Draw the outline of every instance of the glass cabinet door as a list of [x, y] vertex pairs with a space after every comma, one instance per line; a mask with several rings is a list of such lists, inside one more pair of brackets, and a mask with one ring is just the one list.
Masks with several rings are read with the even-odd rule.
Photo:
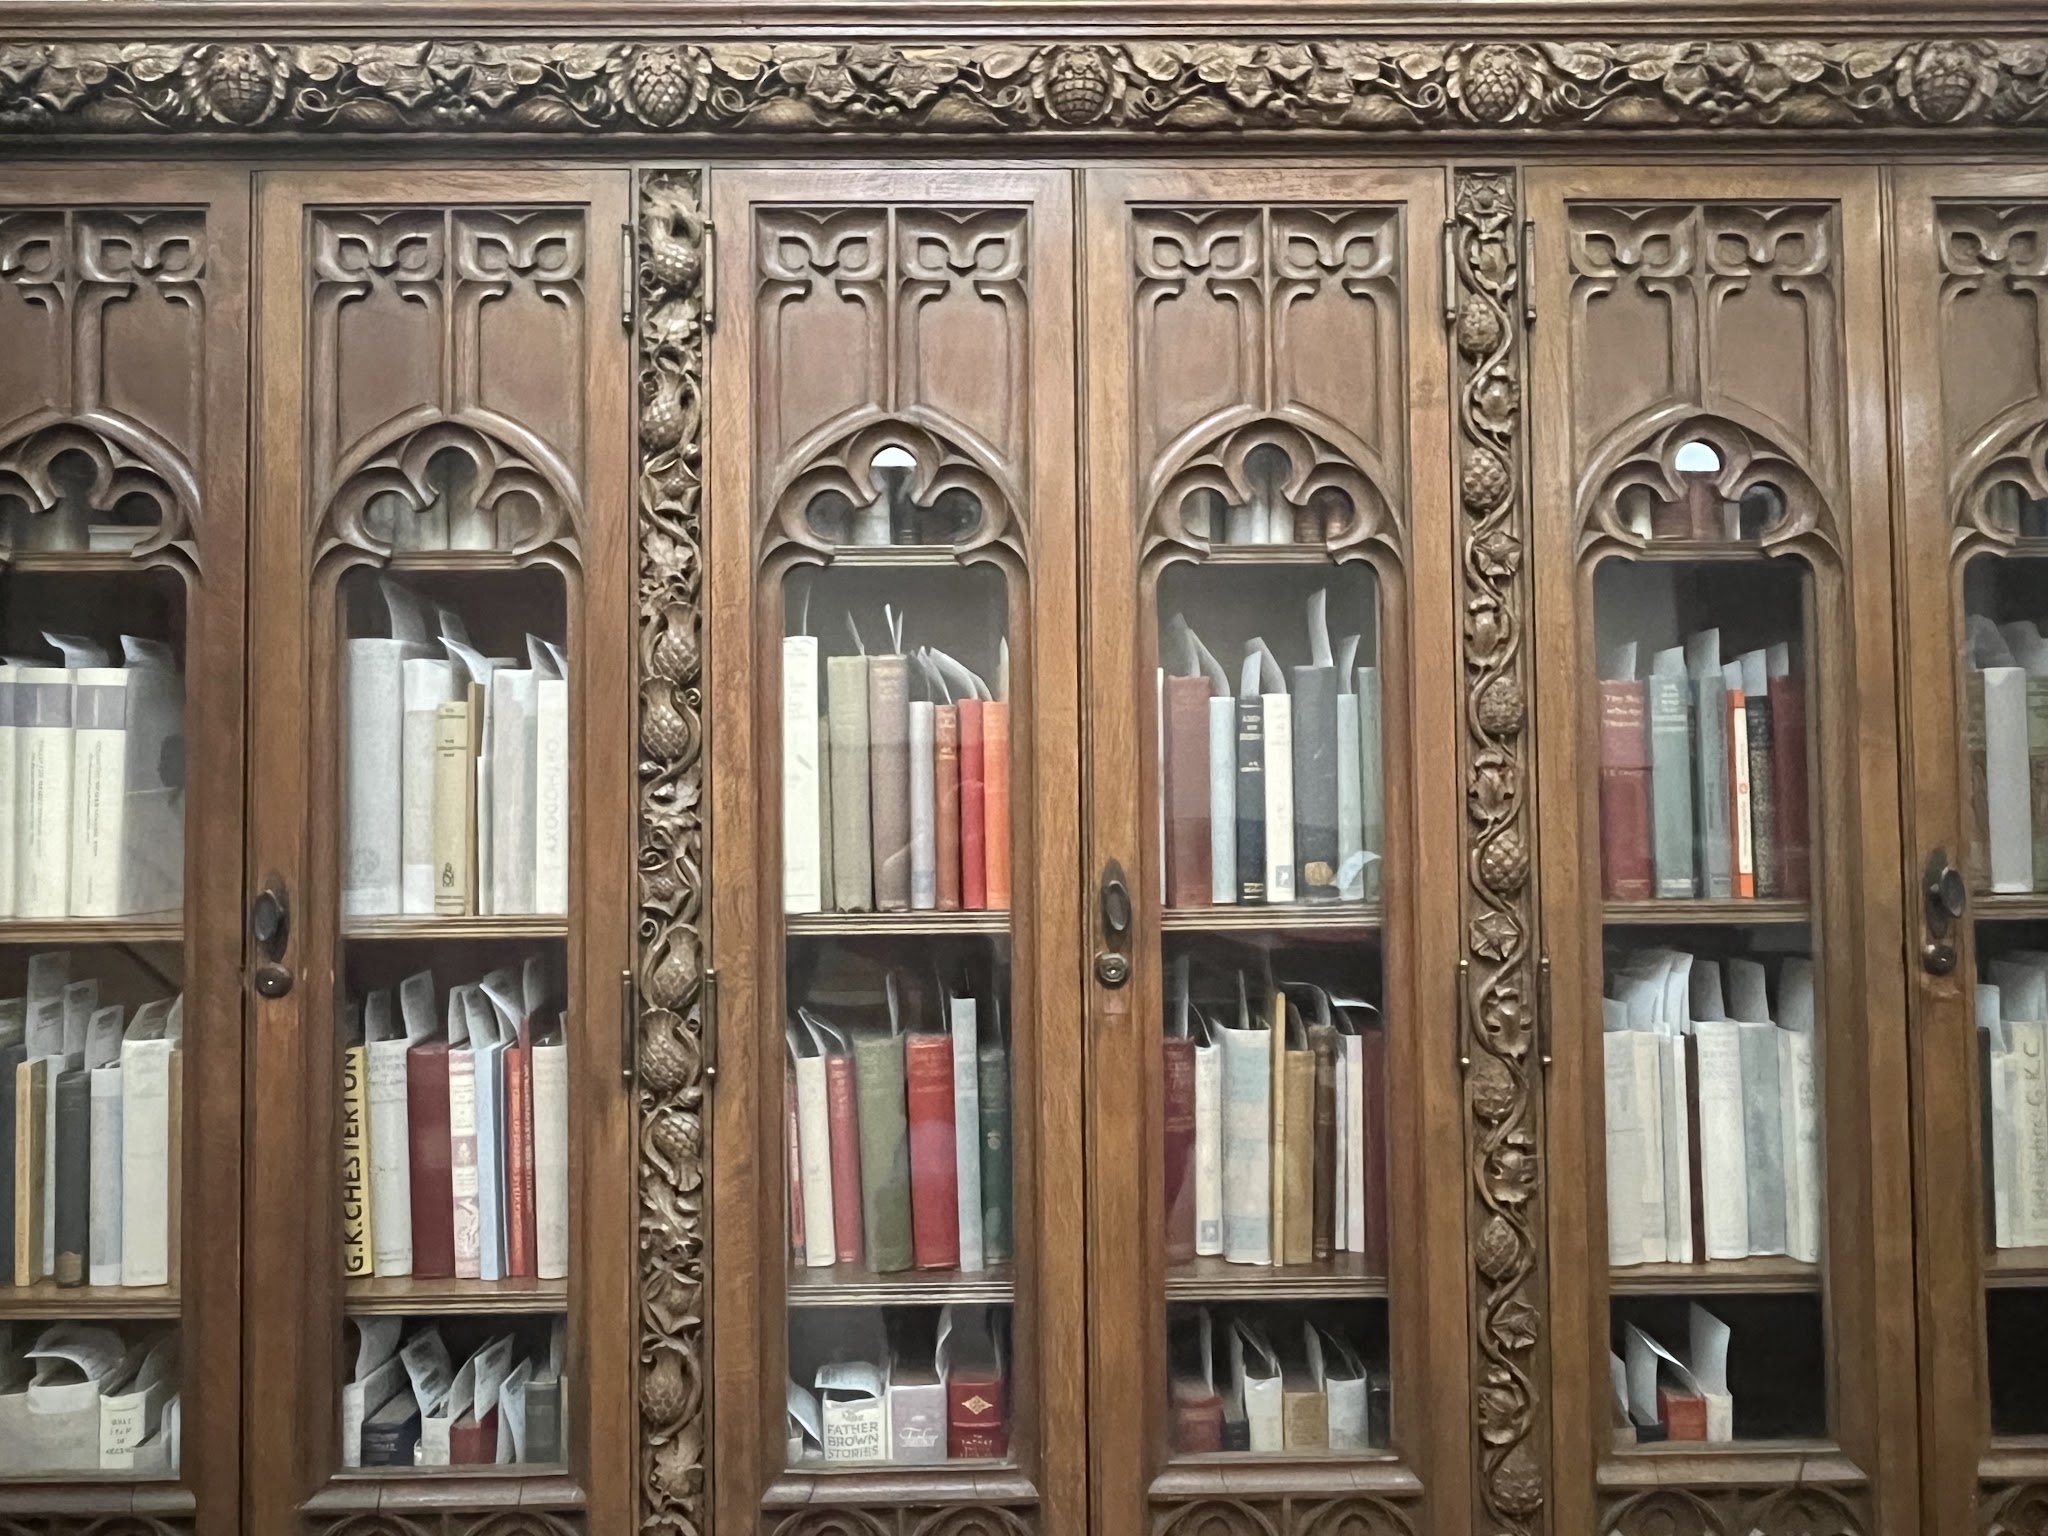
[[1901, 177], [1896, 234], [1904, 481], [1905, 719], [1912, 762], [1909, 837], [1915, 1026], [1925, 1389], [1930, 1396], [1929, 1505], [1947, 1529], [2020, 1517], [2014, 1485], [2048, 1472], [2048, 1352], [2048, 999], [2048, 680], [2048, 657], [2036, 639], [2048, 617], [2048, 310], [2048, 177], [1956, 167]]
[[254, 1223], [267, 1261], [251, 1270], [248, 1313], [256, 1341], [249, 1434], [259, 1525], [345, 1520], [365, 1510], [537, 1508], [584, 1513], [594, 1530], [623, 1525], [630, 1500], [628, 1381], [623, 1355], [630, 1229], [619, 980], [627, 952], [623, 799], [629, 792], [626, 444], [628, 357], [620, 324], [622, 175], [266, 176], [260, 190], [261, 513], [256, 561], [253, 978], [259, 1009], [255, 1143], [274, 1164], [258, 1181]]
[[1604, 1529], [1703, 1501], [1768, 1530], [1781, 1520], [1912, 1523], [1911, 1365], [1893, 1345], [1910, 1325], [1903, 1029], [1897, 985], [1889, 565], [1874, 178], [1785, 171], [1744, 176], [1583, 174], [1532, 176], [1538, 324], [1533, 368], [1545, 939], [1553, 965], [1550, 1094], [1559, 1528]]
[[1445, 356], [1438, 282], [1444, 192], [1438, 176], [1293, 171], [1096, 172], [1087, 176], [1089, 869], [1097, 900], [1084, 929], [1089, 947], [1093, 1471], [1101, 1520], [1111, 1529], [1254, 1487], [1270, 1497], [1339, 1497], [1330, 1518], [1377, 1521], [1390, 1504], [1424, 1526], [1459, 1527], [1465, 1498], [1460, 1144], [1449, 1003], [1455, 972], [1457, 865], [1430, 856], [1456, 840], [1455, 631], [1450, 606]]
[[0, 174], [0, 1526], [63, 1509], [87, 1518], [154, 1515], [223, 1534], [237, 1527], [241, 1103], [240, 886], [248, 224], [246, 177], [168, 171], [149, 180], [70, 167]]
[[711, 359], [710, 649], [712, 932], [720, 1015], [714, 1139], [720, 1527], [736, 1530], [824, 1506], [863, 1528], [933, 1503], [1035, 1504], [1047, 1530], [1081, 1525], [1079, 1030], [1074, 1005], [1076, 732], [1069, 213], [1065, 178], [1048, 173], [859, 173], [713, 172], [724, 304]]

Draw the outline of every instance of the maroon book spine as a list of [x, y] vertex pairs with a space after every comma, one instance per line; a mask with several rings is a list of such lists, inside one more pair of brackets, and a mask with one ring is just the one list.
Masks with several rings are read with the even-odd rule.
[[1602, 894], [1611, 901], [1650, 900], [1654, 890], [1651, 833], [1650, 761], [1645, 685], [1641, 680], [1600, 682], [1600, 803]]
[[960, 718], [958, 705], [935, 706], [934, 717], [935, 844], [938, 911], [960, 911], [962, 903], [961, 868]]
[[407, 1054], [409, 1156], [415, 1278], [453, 1278], [455, 1273], [447, 1043], [431, 1042], [413, 1047]]
[[1196, 1130], [1195, 1103], [1195, 1051], [1192, 1039], [1170, 1038], [1163, 1040], [1164, 1126], [1164, 1196], [1166, 1257], [1169, 1264], [1189, 1263], [1195, 1258], [1194, 1146]]
[[1213, 901], [1210, 824], [1208, 713], [1210, 688], [1207, 678], [1198, 676], [1165, 679], [1166, 726], [1164, 776], [1168, 905], [1175, 907], [1208, 906]]
[[1804, 679], [1796, 676], [1771, 677], [1768, 690], [1772, 724], [1773, 788], [1775, 799], [1776, 845], [1780, 891], [1785, 898], [1804, 899], [1810, 896], [1810, 845]]
[[494, 1407], [481, 1417], [466, 1415], [450, 1429], [449, 1459], [450, 1465], [487, 1465], [495, 1463], [498, 1434], [498, 1409]]
[[851, 1056], [829, 1054], [825, 1060], [829, 1149], [832, 1178], [836, 1259], [842, 1263], [858, 1262], [862, 1255], [862, 1192], [854, 1077]]
[[1005, 1383], [1000, 1373], [983, 1369], [955, 1369], [947, 1379], [948, 1423], [948, 1455], [950, 1459], [998, 1459], [1007, 1453], [1007, 1435], [1004, 1422]]
[[984, 749], [981, 700], [964, 700], [959, 703], [959, 765], [961, 908], [968, 910], [987, 909], [985, 841]]
[[1222, 1405], [1220, 1395], [1199, 1379], [1174, 1381], [1172, 1388], [1172, 1436], [1175, 1450], [1183, 1454], [1203, 1454], [1222, 1451]]
[[506, 1276], [516, 1278], [532, 1278], [535, 1273], [535, 1250], [536, 1242], [533, 1179], [532, 1117], [528, 1047], [522, 1043], [508, 1047], [504, 1053], [507, 1108], [506, 1121], [507, 1239]]
[[906, 1040], [906, 1101], [911, 1172], [913, 1258], [916, 1269], [953, 1270], [959, 1267], [958, 1190], [955, 1133], [952, 1045], [949, 1035], [912, 1033]]
[[1364, 1249], [1368, 1271], [1377, 1274], [1387, 1271], [1389, 1242], [1387, 1191], [1388, 1165], [1387, 1126], [1387, 1070], [1386, 1037], [1383, 1029], [1375, 1028], [1362, 1032], [1361, 1075], [1364, 1098], [1364, 1145], [1362, 1162], [1366, 1232]]

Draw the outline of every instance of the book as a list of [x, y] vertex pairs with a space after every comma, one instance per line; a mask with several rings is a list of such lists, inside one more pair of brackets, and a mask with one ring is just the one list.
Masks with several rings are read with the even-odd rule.
[[1010, 1083], [1008, 1048], [992, 1017], [990, 1032], [979, 1048], [977, 1101], [981, 1132], [979, 1156], [981, 1174], [983, 1253], [987, 1265], [1010, 1263], [1013, 1253]]
[[1364, 1082], [1364, 1051], [1365, 1039], [1350, 1008], [1344, 1007], [1335, 1010], [1342, 1052], [1341, 1098], [1343, 1115], [1342, 1222], [1346, 1237], [1345, 1251], [1364, 1253], [1367, 1249], [1366, 1192], [1366, 1125], [1367, 1109]]
[[803, 1187], [801, 1169], [801, 1143], [794, 1057], [784, 1078], [785, 1162], [788, 1196], [790, 1260], [794, 1266], [806, 1263], [806, 1228], [803, 1203]]
[[1644, 1242], [1641, 1173], [1645, 1137], [1641, 1107], [1636, 1095], [1635, 1032], [1628, 1029], [1625, 1017], [1617, 1019], [1613, 1014], [1626, 1011], [1614, 1000], [1605, 1000], [1610, 1019], [1602, 1035], [1603, 1061], [1608, 1259], [1612, 1266], [1630, 1266], [1644, 1262]]
[[1264, 765], [1264, 709], [1258, 691], [1258, 669], [1255, 658], [1247, 658], [1243, 681], [1235, 701], [1235, 859], [1238, 881], [1237, 901], [1248, 905], [1266, 901], [1266, 861]]
[[541, 676], [535, 684], [535, 821], [533, 834], [535, 851], [534, 910], [544, 914], [567, 914], [569, 907], [571, 852], [569, 684], [564, 677]]
[[1239, 900], [1237, 805], [1236, 701], [1227, 691], [1215, 692], [1212, 681], [1212, 692], [1207, 702], [1207, 730], [1208, 820], [1210, 836], [1211, 904], [1234, 904]]
[[[17, 1103], [20, 1090], [20, 1069], [27, 1059], [27, 1048], [21, 1034], [18, 1002], [6, 1006], [14, 1015], [11, 1034], [0, 1035], [0, 1287], [20, 1283], [16, 1270], [17, 1187], [22, 1167], [18, 1137]], [[0, 1017], [0, 1025], [10, 1022]]]
[[1337, 1060], [1338, 1040], [1334, 1025], [1320, 1022], [1309, 1027], [1309, 1049], [1312, 1059], [1313, 1106], [1312, 1111], [1312, 1186], [1313, 1192], [1312, 1257], [1318, 1261], [1330, 1258], [1336, 1249], [1337, 1182], [1338, 1178]]
[[523, 1018], [504, 1048], [505, 1113], [504, 1118], [506, 1272], [507, 1278], [534, 1279], [536, 1226], [530, 1036]]
[[530, 1060], [533, 1108], [533, 1188], [535, 1276], [542, 1280], [565, 1279], [569, 1266], [569, 1221], [568, 1050], [559, 1021], [533, 1040]]
[[438, 712], [441, 706], [458, 701], [459, 663], [449, 659], [410, 656], [401, 662], [402, 717], [397, 764], [400, 784], [401, 912], [426, 915], [434, 912], [438, 887], [433, 816], [438, 749]]
[[1356, 668], [1359, 734], [1361, 844], [1364, 861], [1362, 898], [1370, 902], [1381, 898], [1381, 863], [1385, 848], [1384, 789], [1382, 728], [1382, 676], [1377, 666], [1367, 665]]
[[823, 911], [827, 895], [821, 878], [819, 641], [812, 635], [785, 636], [782, 646], [783, 911], [793, 913]]
[[840, 911], [867, 911], [873, 907], [873, 848], [870, 831], [870, 786], [868, 657], [861, 655], [827, 657], [826, 668], [829, 726], [833, 892], [833, 909]]
[[[15, 914], [16, 874], [16, 820], [19, 797], [18, 762], [17, 692], [20, 663], [0, 657], [0, 918], [11, 917]], [[12, 1075], [0, 1083], [0, 1099], [12, 1100]], [[0, 1276], [11, 1278], [11, 1259], [0, 1267]], [[8, 1234], [3, 1241], [11, 1243], [11, 1222], [0, 1222]], [[0, 1142], [0, 1147], [11, 1156], [11, 1142]], [[8, 1183], [11, 1191], [11, 1180], [0, 1178], [0, 1183]]]
[[1280, 1153], [1284, 1159], [1284, 1218], [1281, 1224], [1284, 1246], [1277, 1262], [1293, 1265], [1310, 1263], [1314, 1257], [1315, 1059], [1301, 1035], [1299, 1015], [1291, 1017], [1286, 1036], [1284, 1079], [1286, 1109]]
[[914, 1267], [927, 1270], [958, 1270], [961, 1264], [952, 1041], [950, 1034], [912, 1032], [904, 1040], [906, 1110], [909, 1148]]
[[1364, 1122], [1362, 1168], [1364, 1191], [1365, 1253], [1368, 1269], [1375, 1274], [1386, 1272], [1389, 1242], [1387, 1113], [1388, 1097], [1388, 1065], [1386, 1032], [1374, 1010], [1361, 1033], [1361, 1095], [1367, 1107]]
[[804, 1262], [811, 1267], [830, 1267], [837, 1259], [830, 1116], [826, 1067], [821, 1038], [804, 1011], [799, 1009], [800, 1027], [790, 1036], [796, 1094], [803, 1223], [805, 1238]]
[[1816, 1014], [1812, 960], [1791, 955], [1781, 963], [1779, 1016], [1776, 1043], [1778, 1049], [1784, 1174], [1786, 1193], [1786, 1253], [1807, 1263], [1819, 1263], [1825, 1194], [1815, 1054]]
[[1730, 661], [1723, 665], [1724, 693], [1727, 710], [1727, 733], [1730, 835], [1732, 848], [1731, 879], [1734, 897], [1745, 899], [1756, 896], [1752, 795], [1751, 791], [1747, 701], [1740, 662]]
[[981, 1272], [986, 1266], [981, 1168], [979, 1023], [977, 999], [971, 994], [947, 993], [947, 1003], [951, 1037], [952, 1099], [954, 1133], [956, 1218], [959, 1251], [958, 1268], [964, 1272]]
[[1295, 888], [1299, 900], [1321, 904], [1335, 903], [1341, 898], [1338, 823], [1338, 676], [1327, 623], [1327, 589], [1321, 587], [1307, 599], [1311, 664], [1293, 668], [1290, 709], [1291, 738], [1293, 743], [1293, 793]]
[[930, 701], [912, 701], [908, 706], [908, 763], [910, 779], [910, 906], [912, 910], [934, 910], [937, 905], [937, 823], [934, 745], [935, 707]]
[[1604, 898], [1614, 901], [1648, 900], [1656, 893], [1652, 837], [1652, 770], [1646, 685], [1639, 679], [1617, 678], [1600, 681], [1600, 773], [1599, 788], [1602, 889]]
[[886, 1418], [889, 1430], [888, 1459], [894, 1463], [915, 1465], [943, 1463], [947, 1456], [948, 1422], [947, 1394], [929, 1347], [912, 1345], [892, 1351], [886, 1374]]
[[370, 994], [363, 1003], [365, 1077], [364, 1092], [372, 1272], [390, 1278], [414, 1274], [414, 1219], [411, 1170], [413, 1117], [410, 1103], [409, 1060], [414, 1041], [405, 1030], [408, 1024], [418, 1028], [422, 1011], [425, 1016], [422, 1039], [431, 1033], [434, 1002], [431, 974], [422, 972], [407, 978], [400, 988], [400, 1014], [394, 1017], [391, 993], [379, 990]]
[[1012, 901], [1012, 838], [1010, 706], [1004, 693], [998, 693], [997, 697], [984, 703], [982, 713], [983, 749], [983, 824], [986, 903], [990, 910], [1008, 910]]
[[1337, 831], [1340, 900], [1354, 902], [1364, 899], [1365, 860], [1362, 814], [1362, 771], [1359, 734], [1359, 698], [1356, 688], [1355, 660], [1361, 637], [1353, 634], [1340, 641], [1336, 656], [1338, 691], [1336, 714], [1337, 736]]
[[1783, 1103], [1779, 1072], [1779, 1055], [1776, 1025], [1767, 1018], [1761, 1021], [1739, 1020], [1744, 1124], [1744, 1143], [1749, 1250], [1752, 1255], [1778, 1255], [1786, 1252], [1786, 1171], [1783, 1158]]
[[1749, 766], [1749, 794], [1751, 810], [1751, 850], [1755, 873], [1755, 895], [1767, 900], [1783, 895], [1782, 876], [1778, 855], [1777, 802], [1774, 767], [1775, 731], [1768, 687], [1768, 660], [1763, 648], [1745, 652], [1739, 660], [1742, 670]]
[[1695, 1020], [1689, 1065], [1698, 1096], [1696, 1159], [1699, 1167], [1702, 1247], [1707, 1260], [1747, 1258], [1750, 1254], [1749, 1187], [1740, 1024], [1724, 1020]]
[[1165, 734], [1164, 784], [1166, 829], [1166, 900], [1171, 907], [1210, 906], [1213, 898], [1213, 869], [1210, 831], [1209, 728], [1210, 682], [1199, 673], [1189, 676], [1168, 675], [1164, 680]]
[[1329, 1413], [1327, 1396], [1305, 1357], [1299, 1354], [1289, 1353], [1282, 1356], [1281, 1385], [1281, 1433], [1283, 1450], [1309, 1452], [1326, 1451], [1329, 1447]]
[[1292, 700], [1280, 667], [1262, 641], [1254, 641], [1254, 657], [1259, 665], [1263, 730], [1265, 841], [1265, 899], [1269, 904], [1291, 903], [1298, 898], [1295, 857], [1294, 751]]
[[964, 910], [987, 910], [984, 701], [975, 696], [959, 700], [959, 735], [961, 851], [961, 903]]
[[853, 1048], [858, 1106], [863, 1221], [869, 1268], [880, 1275], [912, 1268], [911, 1165], [905, 1102], [905, 1055], [902, 1035], [894, 1033], [856, 1037]]
[[482, 711], [481, 689], [465, 684], [460, 697], [435, 708], [435, 758], [432, 813], [435, 874], [434, 912], [441, 916], [472, 916], [478, 911], [476, 797]]
[[821, 1043], [825, 1052], [824, 1065], [827, 1127], [831, 1181], [832, 1235], [834, 1251], [839, 1262], [859, 1262], [862, 1252], [861, 1205], [858, 1111], [852, 1059], [844, 1039], [835, 1031], [826, 1031]]
[[13, 1149], [14, 1221], [13, 1238], [15, 1261], [12, 1282], [19, 1287], [32, 1286], [49, 1277], [54, 1266], [54, 1241], [49, 1232], [46, 1208], [50, 1154], [49, 1104], [53, 1061], [61, 1059], [42, 1054], [22, 1060], [16, 1069], [13, 1085], [16, 1138]]
[[[1810, 895], [1809, 780], [1807, 758], [1806, 687], [1804, 677], [1793, 670], [1789, 644], [1777, 643], [1767, 648], [1768, 694], [1772, 719], [1773, 781], [1779, 884], [1783, 897], [1804, 900]], [[2048, 676], [2030, 680], [2030, 766], [2044, 810], [2048, 812]]]
[[1006, 1419], [1007, 1383], [1003, 1354], [987, 1309], [948, 1306], [942, 1310], [936, 1351], [938, 1367], [947, 1387], [947, 1454], [950, 1459], [996, 1459], [1008, 1452]]
[[183, 901], [183, 690], [173, 651], [165, 644], [125, 635], [122, 641], [125, 666], [75, 669], [73, 675], [73, 782], [69, 906], [73, 915], [91, 917], [175, 912]]
[[[359, 1042], [345, 1048], [342, 1055], [342, 1093], [341, 1114], [343, 1274], [347, 1278], [367, 1278], [372, 1272], [368, 1105], [367, 1090], [368, 1058], [365, 1046]], [[116, 1068], [112, 1116], [118, 1128], [118, 1072]], [[100, 1148], [95, 1124], [95, 1152]], [[99, 1083], [95, 1081], [95, 1099], [99, 1098]], [[118, 1154], [118, 1129], [114, 1149]]]
[[1325, 1400], [1327, 1446], [1332, 1451], [1361, 1450], [1372, 1444], [1370, 1436], [1367, 1369], [1356, 1349], [1340, 1334], [1312, 1323], [1303, 1323], [1304, 1354], [1310, 1382]]
[[459, 1279], [481, 1279], [482, 1247], [481, 1197], [477, 1131], [479, 1086], [474, 1048], [468, 1044], [466, 1019], [457, 1024], [464, 1010], [456, 991], [449, 998], [450, 1034], [448, 1068], [451, 1216], [454, 1276]]
[[1656, 651], [1645, 687], [1645, 703], [1650, 741], [1652, 822], [1652, 860], [1657, 898], [1690, 898], [1698, 895], [1693, 807], [1691, 688], [1681, 647]]
[[1238, 1024], [1220, 1027], [1223, 1088], [1222, 1134], [1224, 1256], [1229, 1262], [1266, 1265], [1276, 1262], [1271, 1243], [1271, 1119], [1272, 1054], [1268, 1035], [1245, 1007], [1241, 977]]
[[1983, 671], [1973, 668], [1965, 673], [1963, 680], [1964, 741], [1968, 775], [1969, 840], [1966, 866], [1972, 891], [1990, 888], [1990, 818], [1984, 682]]
[[16, 741], [15, 816], [15, 881], [13, 915], [22, 918], [69, 916], [70, 886], [74, 697], [70, 673], [63, 667], [20, 665], [16, 670], [14, 728]]
[[486, 708], [489, 761], [489, 911], [494, 914], [529, 914], [537, 909], [535, 842], [537, 795], [537, 706], [539, 674], [533, 667], [499, 666], [491, 672], [487, 689]]
[[121, 1047], [122, 1099], [122, 1213], [121, 1284], [130, 1287], [162, 1286], [170, 1282], [172, 1235], [172, 1161], [179, 1144], [173, 1138], [173, 1068], [177, 1050], [168, 1034], [167, 1011], [159, 1005], [138, 1009]]
[[1728, 781], [1728, 702], [1720, 652], [1720, 631], [1709, 628], [1687, 636], [1684, 646], [1685, 667], [1691, 691], [1693, 798], [1697, 832], [1699, 891], [1706, 899], [1729, 899], [1735, 895], [1733, 880], [1735, 849], [1730, 833], [1730, 797]]
[[[451, 1055], [446, 1039], [427, 1039], [411, 1043], [403, 1057], [406, 1115], [404, 1122], [406, 1185], [404, 1207], [409, 1214], [412, 1272], [419, 1279], [455, 1277], [453, 1154], [451, 1123]], [[373, 1115], [371, 1130], [373, 1171], [378, 1155], [377, 1121]], [[433, 1001], [429, 980], [425, 1002], [431, 1013]]]
[[908, 736], [909, 660], [900, 653], [868, 657], [868, 705], [870, 817], [875, 908], [881, 911], [905, 911], [910, 907], [910, 781]]
[[1194, 1146], [1196, 1135], [1195, 1078], [1195, 1048], [1192, 1038], [1170, 1035], [1163, 1040], [1163, 1201], [1166, 1261], [1169, 1265], [1191, 1262], [1196, 1253]]
[[950, 703], [933, 707], [933, 773], [935, 784], [935, 812], [936, 906], [940, 911], [956, 911], [961, 909], [960, 796], [960, 747], [958, 706]]
[[1194, 1014], [1193, 1027], [1197, 1032], [1193, 1045], [1194, 1107], [1195, 1116], [1194, 1161], [1195, 1253], [1200, 1256], [1220, 1256], [1223, 1252], [1223, 1095], [1222, 1052], [1205, 1015]]
[[1248, 1431], [1248, 1443], [1245, 1448], [1254, 1453], [1276, 1453], [1284, 1449], [1281, 1365], [1261, 1325], [1245, 1317], [1236, 1317], [1230, 1324], [1229, 1342], [1232, 1394], [1242, 1403]]
[[404, 662], [428, 656], [428, 637], [424, 608], [413, 594], [395, 582], [383, 581], [378, 584], [387, 620], [387, 637], [355, 636], [344, 641], [342, 718], [343, 874], [343, 912], [347, 915], [393, 914], [403, 911], [403, 788], [405, 701]]
[[885, 1388], [880, 1367], [868, 1361], [833, 1361], [820, 1366], [815, 1378], [822, 1419], [822, 1449], [828, 1462], [880, 1461], [887, 1457], [887, 1445]]

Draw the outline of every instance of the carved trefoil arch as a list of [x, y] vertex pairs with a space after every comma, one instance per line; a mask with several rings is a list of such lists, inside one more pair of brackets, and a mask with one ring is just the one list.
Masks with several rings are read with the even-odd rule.
[[2048, 206], [2040, 203], [1990, 204], [1957, 200], [1936, 202], [1935, 229], [1940, 275], [1942, 418], [1954, 554], [1979, 547], [2009, 545], [2019, 536], [2048, 534], [2048, 350]]

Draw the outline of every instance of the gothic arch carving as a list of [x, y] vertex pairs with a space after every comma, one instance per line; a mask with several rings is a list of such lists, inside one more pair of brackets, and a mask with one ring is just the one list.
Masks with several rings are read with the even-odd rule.
[[[0, 509], [16, 501], [29, 525], [73, 508], [81, 519], [87, 512], [108, 516], [138, 498], [156, 509], [156, 526], [132, 550], [137, 560], [163, 556], [197, 574], [197, 550], [194, 529], [199, 510], [199, 490], [188, 465], [149, 431], [103, 411], [85, 419], [49, 420], [31, 425], [0, 449]], [[42, 539], [13, 539], [14, 549], [49, 547]], [[83, 528], [73, 530], [66, 547], [84, 549]], [[10, 534], [21, 532], [24, 523], [0, 524]], [[74, 474], [67, 466], [83, 467], [84, 475]]]

